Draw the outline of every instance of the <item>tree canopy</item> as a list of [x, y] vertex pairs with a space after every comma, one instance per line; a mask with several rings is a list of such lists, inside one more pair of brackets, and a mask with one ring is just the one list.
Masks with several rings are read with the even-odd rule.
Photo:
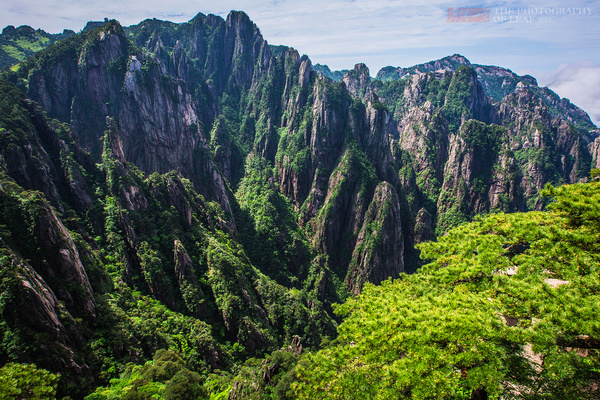
[[347, 317], [338, 329], [339, 337], [332, 345], [312, 355], [298, 367], [298, 380], [294, 388], [299, 399], [352, 399], [367, 398], [390, 399], [510, 398], [531, 399], [567, 398], [600, 398], [600, 352], [600, 182], [545, 188], [544, 195], [553, 197], [554, 201], [545, 212], [488, 215], [454, 229], [437, 241], [421, 244], [422, 257], [429, 261], [418, 273], [387, 281], [380, 286], [367, 285], [361, 295], [336, 308], [337, 313]]

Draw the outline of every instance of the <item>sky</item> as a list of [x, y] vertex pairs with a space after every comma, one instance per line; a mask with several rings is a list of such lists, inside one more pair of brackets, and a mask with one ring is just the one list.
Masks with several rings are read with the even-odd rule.
[[227, 17], [230, 10], [244, 10], [261, 31], [264, 38], [271, 44], [291, 46], [310, 57], [313, 63], [327, 64], [332, 70], [351, 69], [358, 62], [366, 63], [373, 77], [384, 65], [407, 67], [457, 53], [478, 64], [503, 66], [521, 75], [528, 74], [536, 77], [540, 86], [547, 86], [587, 111], [596, 124], [600, 124], [600, 0], [535, 0], [531, 1], [493, 0], [435, 0], [426, 2], [415, 0], [220, 0], [0, 0], [0, 27], [26, 25], [56, 33], [66, 28], [79, 32], [88, 20], [118, 19], [124, 26], [134, 25], [149, 17], [177, 22], [187, 22], [199, 12]]

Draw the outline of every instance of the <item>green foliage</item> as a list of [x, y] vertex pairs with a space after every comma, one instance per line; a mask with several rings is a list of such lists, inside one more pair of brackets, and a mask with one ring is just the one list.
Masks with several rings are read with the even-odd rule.
[[265, 273], [280, 283], [288, 285], [298, 285], [306, 275], [311, 256], [307, 238], [297, 225], [297, 215], [289, 201], [273, 186], [274, 178], [270, 164], [265, 159], [253, 153], [247, 160], [246, 173], [240, 184], [236, 196], [240, 206], [240, 212], [238, 217], [240, 233], [240, 239], [245, 248], [252, 263]]
[[310, 124], [311, 113], [307, 110], [305, 113], [305, 117], [298, 130], [290, 132], [290, 128], [278, 128], [279, 144], [276, 159], [277, 163], [281, 164], [285, 167], [289, 167], [298, 175], [303, 176], [307, 174], [311, 163], [312, 155], [309, 148], [305, 142], [304, 132]]
[[[218, 166], [227, 166], [228, 171], [221, 171], [223, 174], [227, 173], [226, 177], [229, 178], [233, 187], [237, 186], [244, 173], [244, 167], [245, 157], [249, 143], [245, 142], [243, 133], [251, 129], [246, 125], [250, 123], [246, 118], [242, 123], [238, 115], [234, 115], [233, 108], [225, 105], [222, 115], [215, 120], [213, 127], [210, 133], [210, 145], [213, 156]], [[239, 110], [239, 103], [233, 106]]]
[[390, 114], [395, 116], [397, 111], [403, 111], [403, 99], [406, 82], [406, 80], [391, 80], [389, 81], [373, 80], [372, 84], [380, 100], [386, 105], [389, 110]]
[[[498, 168], [499, 151], [507, 142], [505, 128], [494, 124], [489, 125], [476, 120], [468, 120], [461, 125], [459, 133], [464, 143], [460, 151], [471, 155], [468, 164], [471, 172], [466, 176], [460, 175], [456, 178], [455, 171], [448, 174], [445, 179], [445, 187], [440, 193], [438, 201], [439, 208], [436, 234], [440, 235], [464, 222], [471, 220], [477, 211], [481, 211], [482, 205], [489, 205], [489, 190], [495, 179], [495, 168]], [[476, 210], [474, 206], [475, 202], [479, 204], [480, 209]], [[470, 180], [465, 179], [467, 176]]]
[[488, 164], [496, 157], [506, 133], [506, 129], [504, 127], [493, 124], [489, 125], [476, 120], [468, 120], [461, 128], [462, 137], [467, 144], [475, 153], [475, 157], [485, 159]]
[[544, 193], [556, 199], [549, 211], [523, 214], [493, 214], [452, 230], [438, 241], [421, 245], [422, 257], [430, 261], [418, 273], [377, 286], [367, 285], [360, 296], [336, 308], [346, 318], [338, 330], [339, 340], [309, 358], [307, 365], [298, 367], [298, 380], [294, 387], [297, 398], [408, 398], [466, 398], [476, 391], [492, 398], [593, 398], [599, 379], [600, 354], [597, 344], [600, 331], [598, 264], [600, 260], [600, 184], [594, 183], [548, 188]]
[[318, 64], [313, 65], [313, 69], [316, 71], [321, 73], [326, 77], [334, 81], [341, 81], [345, 74], [351, 70], [341, 70], [331, 71], [329, 67], [327, 65], [323, 65], [316, 63]]
[[449, 123], [449, 128], [450, 132], [457, 132], [463, 120], [467, 120], [471, 118], [471, 113], [467, 105], [467, 101], [473, 90], [473, 82], [477, 79], [475, 73], [471, 67], [462, 66], [454, 72], [446, 93], [443, 108]]
[[315, 347], [319, 345], [324, 337], [335, 335], [335, 321], [328, 315], [322, 302], [318, 300], [316, 296], [304, 289], [289, 289], [272, 281], [264, 275], [259, 273], [255, 279], [256, 292], [260, 296], [264, 309], [271, 324], [275, 327], [280, 338], [284, 338], [279, 342], [288, 342], [297, 334], [301, 339], [304, 347]]
[[35, 399], [46, 399], [51, 400], [55, 399], [59, 378], [59, 374], [53, 374], [43, 369], [39, 369], [33, 364], [27, 364], [7, 363], [0, 370], [0, 400]]
[[0, 133], [2, 136], [2, 147], [6, 148], [12, 143], [18, 143], [31, 131], [33, 126], [29, 114], [22, 105], [25, 98], [24, 94], [14, 85], [4, 80], [0, 79]]
[[128, 364], [125, 370], [118, 379], [112, 379], [110, 386], [97, 388], [94, 393], [87, 396], [85, 400], [134, 399], [153, 399], [176, 400], [198, 399], [204, 397], [204, 393], [200, 375], [187, 369], [181, 357], [173, 351], [163, 349], [156, 352], [152, 361], [148, 361], [143, 365]]
[[217, 351], [221, 356], [223, 365], [229, 361], [213, 337], [211, 327], [206, 323], [170, 310], [156, 300], [128, 288], [124, 283], [119, 283], [114, 293], [98, 296], [98, 320], [94, 325], [94, 332], [86, 347], [86, 352], [92, 356], [93, 366], [101, 371], [100, 376], [107, 381], [128, 362], [151, 357], [158, 350], [168, 348], [176, 349], [180, 353], [188, 367], [196, 371], [205, 371], [211, 368], [213, 352]]
[[211, 238], [208, 243], [207, 260], [209, 269], [208, 278], [212, 288], [217, 306], [221, 310], [227, 331], [227, 338], [242, 346], [246, 346], [245, 351], [249, 355], [261, 354], [274, 346], [277, 340], [274, 331], [265, 317], [259, 305], [259, 301], [252, 287], [253, 280], [255, 272], [250, 265], [244, 262], [240, 246], [233, 242], [222, 242]]
[[6, 79], [14, 83], [21, 82], [25, 84], [25, 90], [27, 87], [29, 76], [32, 71], [42, 69], [48, 68], [59, 61], [64, 63], [71, 62], [76, 63], [79, 50], [84, 44], [87, 39], [90, 32], [83, 32], [83, 33], [61, 40], [42, 50], [20, 63], [18, 68], [12, 69], [9, 71], [4, 70], [2, 76]]
[[230, 393], [230, 397], [252, 400], [290, 400], [294, 398], [290, 386], [295, 378], [295, 368], [300, 357], [293, 353], [292, 349], [284, 349], [275, 351], [261, 360], [252, 358], [247, 360], [241, 368], [236, 377], [232, 379], [232, 387]]
[[328, 80], [320, 81], [319, 82], [323, 87], [323, 94], [325, 102], [327, 107], [338, 112], [340, 114], [344, 113], [343, 112], [352, 101], [352, 99], [344, 84], [341, 82], [333, 82]]
[[13, 25], [5, 28], [0, 36], [0, 69], [2, 68], [24, 60], [28, 57], [58, 41], [69, 37], [75, 34], [72, 30], [65, 30], [59, 34], [50, 34], [40, 29], [36, 30], [28, 26], [24, 25], [15, 29]]

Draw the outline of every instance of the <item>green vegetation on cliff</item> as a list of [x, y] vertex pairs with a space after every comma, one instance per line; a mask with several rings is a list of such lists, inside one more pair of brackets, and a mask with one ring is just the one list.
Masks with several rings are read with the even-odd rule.
[[600, 183], [548, 187], [544, 194], [555, 198], [548, 211], [519, 214], [493, 214], [452, 230], [435, 242], [421, 245], [422, 257], [430, 261], [418, 273], [376, 286], [367, 285], [360, 296], [337, 307], [337, 312], [347, 317], [338, 329], [338, 339], [328, 347], [308, 357], [308, 364], [298, 367], [297, 398], [374, 398], [383, 399], [412, 398], [511, 398], [545, 399], [550, 398], [595, 399], [600, 378], [599, 272], [600, 258]]
[[5, 27], [0, 35], [0, 69], [8, 66], [12, 66], [56, 42], [74, 35], [76, 33], [70, 30], [65, 30], [60, 34], [50, 34], [40, 29], [36, 30], [28, 26], [24, 25], [17, 28], [10, 26]]

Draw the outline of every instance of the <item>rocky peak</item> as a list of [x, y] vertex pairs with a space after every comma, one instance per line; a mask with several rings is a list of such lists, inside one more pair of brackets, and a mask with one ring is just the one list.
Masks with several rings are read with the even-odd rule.
[[354, 97], [361, 99], [365, 99], [371, 97], [372, 92], [370, 75], [368, 67], [363, 62], [355, 65], [354, 69], [345, 73], [344, 77], [342, 79], [347, 88]]
[[12, 25], [7, 25], [2, 31], [2, 35], [8, 36], [13, 35], [16, 33], [16, 30], [14, 26]]
[[459, 54], [454, 54], [454, 55], [446, 57], [443, 59], [441, 60], [443, 61], [447, 60], [448, 61], [460, 64], [467, 65], [471, 65], [470, 61], [466, 58], [463, 56]]
[[383, 81], [398, 80], [425, 73], [433, 73], [438, 78], [442, 78], [444, 72], [453, 72], [464, 66], [472, 67], [485, 94], [492, 101], [498, 102], [508, 95], [527, 87], [531, 88], [552, 110], [553, 114], [557, 117], [565, 119], [579, 127], [589, 130], [595, 127], [586, 113], [566, 99], [562, 99], [548, 88], [540, 88], [535, 78], [529, 75], [519, 76], [512, 71], [503, 67], [473, 64], [463, 56], [456, 54], [441, 59], [407, 68], [395, 67], [384, 67], [378, 73], [376, 78]]
[[454, 71], [463, 65], [466, 66], [471, 66], [471, 63], [464, 57], [458, 54], [453, 55], [437, 60], [421, 64], [406, 68], [398, 67], [392, 67], [390, 66], [382, 68], [377, 74], [376, 78], [382, 80], [395, 80], [404, 78], [408, 76], [420, 74], [447, 71]]
[[[266, 42], [262, 37], [260, 31], [244, 12], [237, 11], [233, 11], [229, 13], [226, 21], [225, 52], [226, 71], [230, 71], [239, 87], [247, 88], [251, 86], [254, 79], [258, 78], [268, 66], [271, 55], [270, 49]], [[255, 64], [258, 68], [258, 76], [254, 77], [254, 68]]]

